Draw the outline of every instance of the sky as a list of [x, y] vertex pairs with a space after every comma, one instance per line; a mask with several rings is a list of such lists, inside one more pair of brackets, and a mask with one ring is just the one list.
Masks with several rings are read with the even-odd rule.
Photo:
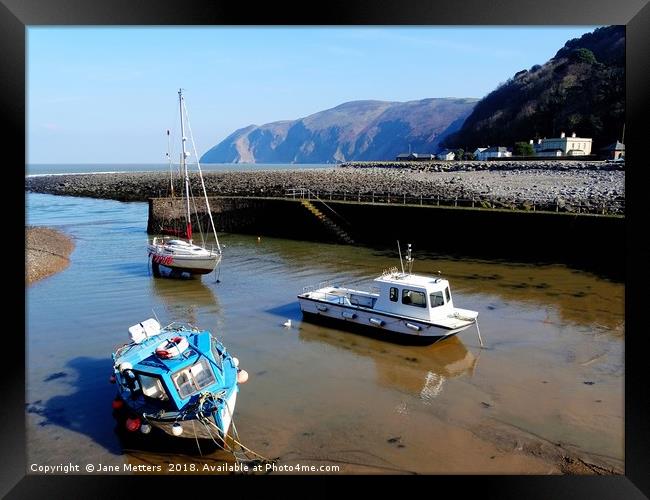
[[239, 128], [281, 120], [296, 119], [354, 100], [408, 101], [436, 97], [483, 97], [517, 72], [548, 61], [567, 41], [593, 30], [598, 26], [465, 27], [206, 27], [27, 27], [27, 163], [164, 163], [167, 146], [166, 129], [179, 130], [177, 89], [183, 88], [193, 136], [199, 156]]

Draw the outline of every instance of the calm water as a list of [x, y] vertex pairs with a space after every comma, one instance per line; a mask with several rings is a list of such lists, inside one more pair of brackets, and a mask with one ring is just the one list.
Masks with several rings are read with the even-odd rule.
[[[105, 172], [109, 173], [120, 172], [153, 172], [160, 171], [169, 172], [169, 164], [28, 164], [25, 174], [30, 175], [65, 174], [76, 173], [92, 173]], [[336, 164], [201, 164], [202, 170], [218, 172], [237, 171], [249, 169], [256, 170], [295, 169], [306, 168], [333, 168]]]
[[[561, 447], [623, 471], [624, 286], [560, 266], [539, 266], [445, 259], [415, 251], [415, 273], [433, 273], [439, 270], [450, 280], [456, 306], [477, 310], [486, 349], [480, 349], [474, 329], [432, 347], [401, 346], [302, 322], [296, 296], [304, 287], [328, 279], [363, 288], [383, 269], [397, 264], [396, 252], [229, 234], [219, 236], [225, 252], [217, 282], [214, 275], [187, 281], [156, 279], [150, 273], [145, 249], [147, 205], [28, 193], [27, 223], [58, 228], [74, 238], [76, 245], [68, 269], [27, 288], [27, 419], [29, 463], [44, 464], [116, 464], [221, 463], [229, 458], [222, 452], [201, 457], [123, 443], [116, 435], [110, 407], [115, 388], [108, 383], [111, 351], [128, 339], [128, 327], [156, 313], [162, 322], [188, 321], [218, 333], [252, 377], [241, 389], [234, 417], [243, 443], [267, 457], [279, 457], [279, 464], [339, 465], [344, 473], [553, 473], [559, 470], [544, 458], [544, 450]], [[291, 318], [292, 328], [281, 326]]]

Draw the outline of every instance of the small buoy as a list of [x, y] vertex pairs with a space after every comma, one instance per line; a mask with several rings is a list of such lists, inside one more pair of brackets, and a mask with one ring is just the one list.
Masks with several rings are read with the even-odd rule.
[[125, 425], [127, 430], [131, 432], [135, 432], [136, 431], [140, 428], [141, 424], [141, 422], [140, 418], [136, 416], [137, 417], [129, 418], [127, 419]]
[[288, 328], [290, 328], [292, 323], [291, 324], [291, 319], [289, 319], [282, 325]]
[[121, 399], [114, 399], [112, 402], [112, 408], [115, 409], [119, 409], [123, 407], [124, 403]]
[[113, 375], [112, 374], [109, 378], [109, 383], [114, 384], [116, 383], [116, 377]]
[[144, 434], [146, 434], [150, 433], [152, 429], [151, 425], [147, 423], [143, 423], [140, 427], [140, 431]]
[[232, 360], [235, 367], [238, 367], [239, 365], [239, 359], [237, 357], [233, 357]]
[[257, 240], [258, 243], [261, 242], [261, 237], [259, 236], [258, 235]]
[[174, 423], [172, 426], [172, 432], [174, 436], [179, 436], [183, 433], [183, 429], [180, 423]]
[[237, 382], [241, 384], [242, 384], [248, 381], [249, 376], [247, 371], [242, 369], [238, 371], [237, 378]]

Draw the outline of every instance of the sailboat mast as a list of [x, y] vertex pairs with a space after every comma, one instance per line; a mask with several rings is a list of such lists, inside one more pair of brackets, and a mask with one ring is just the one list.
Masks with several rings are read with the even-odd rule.
[[201, 183], [205, 201], [207, 214], [210, 220], [211, 225], [218, 251], [219, 255], [221, 252], [221, 248], [220, 246], [209, 203], [209, 201], [201, 168], [200, 164], [199, 157], [194, 140], [191, 127], [189, 116], [187, 109], [183, 103], [185, 111], [185, 115], [187, 119], [187, 123], [190, 134], [192, 141], [192, 145], [194, 154], [196, 158], [196, 163]]
[[191, 244], [192, 241], [191, 214], [189, 188], [189, 178], [186, 158], [187, 160], [188, 154], [185, 148], [186, 139], [184, 130], [183, 109], [183, 104], [182, 89], [178, 89], [179, 99], [180, 121], [181, 127], [182, 149], [182, 154], [181, 158], [185, 179], [186, 203], [187, 214], [186, 235]]

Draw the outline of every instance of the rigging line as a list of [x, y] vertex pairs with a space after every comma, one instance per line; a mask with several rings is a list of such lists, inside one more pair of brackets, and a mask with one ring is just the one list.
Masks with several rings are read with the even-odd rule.
[[190, 205], [189, 182], [187, 163], [187, 159], [189, 155], [185, 148], [185, 143], [186, 139], [185, 134], [184, 125], [183, 104], [182, 89], [179, 89], [178, 93], [179, 97], [179, 106], [181, 138], [181, 166], [184, 176], [184, 184], [186, 198], [185, 202], [186, 208], [186, 236], [189, 243], [192, 243], [191, 226], [191, 212]]
[[221, 248], [219, 242], [210, 207], [203, 177], [198, 155], [193, 135], [189, 118], [189, 114], [184, 100], [183, 98], [183, 105], [187, 121], [188, 129], [190, 133], [190, 137], [197, 165], [199, 172], [204, 195], [205, 196], [206, 206], [215, 239], [217, 244], [218, 252], [221, 253]]
[[190, 193], [192, 198], [192, 202], [194, 209], [194, 210], [196, 217], [197, 223], [201, 237], [202, 245], [205, 249], [206, 245], [205, 240], [202, 228], [202, 225], [199, 217], [198, 212], [196, 205], [196, 201], [192, 190], [191, 183], [190, 186]]

